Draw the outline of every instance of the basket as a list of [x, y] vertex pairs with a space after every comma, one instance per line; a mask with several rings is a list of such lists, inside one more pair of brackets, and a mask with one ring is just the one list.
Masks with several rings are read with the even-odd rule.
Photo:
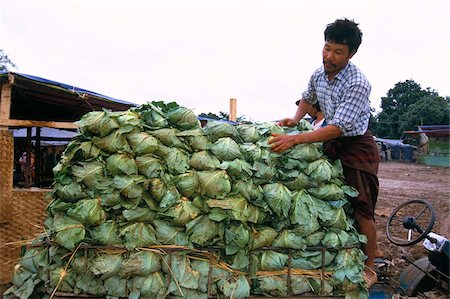
[[50, 190], [45, 190], [44, 189], [15, 189], [11, 191], [11, 195], [8, 200], [11, 204], [9, 221], [0, 225], [0, 284], [6, 284], [10, 282], [13, 274], [14, 267], [20, 258], [21, 251], [21, 247], [27, 244], [39, 234], [44, 232], [44, 223], [46, 216], [45, 209], [50, 199], [49, 194]]
[[13, 154], [14, 144], [13, 137], [11, 132], [7, 130], [0, 130], [0, 224], [8, 223], [11, 219], [11, 195], [13, 184], [13, 171], [14, 162]]

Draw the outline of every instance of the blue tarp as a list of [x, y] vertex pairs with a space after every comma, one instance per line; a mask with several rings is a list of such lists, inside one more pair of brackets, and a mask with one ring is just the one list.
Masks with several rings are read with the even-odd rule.
[[413, 154], [415, 147], [409, 144], [403, 144], [403, 140], [399, 139], [393, 139], [375, 138], [376, 143], [382, 143], [390, 149], [390, 158], [393, 160], [400, 160], [405, 161], [412, 162], [414, 156]]
[[403, 140], [399, 139], [389, 139], [379, 138], [375, 138], [376, 143], [377, 142], [381, 142], [390, 147], [394, 146], [403, 145]]
[[28, 79], [33, 81], [57, 87], [62, 88], [72, 93], [80, 94], [85, 94], [89, 95], [109, 101], [123, 104], [133, 106], [138, 106], [137, 104], [130, 102], [125, 101], [110, 97], [91, 91], [71, 85], [66, 84], [36, 76], [21, 73], [11, 72], [0, 72], [0, 76], [6, 76], [10, 73], [16, 76], [20, 76]]

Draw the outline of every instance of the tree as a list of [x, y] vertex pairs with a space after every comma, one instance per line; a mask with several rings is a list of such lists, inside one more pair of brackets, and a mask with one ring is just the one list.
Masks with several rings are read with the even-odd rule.
[[[229, 114], [225, 112], [221, 111], [220, 110], [219, 115], [209, 112], [210, 113], [200, 113], [199, 116], [217, 120], [229, 120]], [[240, 123], [241, 122], [246, 122], [246, 120], [245, 116], [240, 116], [236, 118], [236, 122]]]
[[400, 117], [399, 122], [399, 126], [402, 131], [409, 130], [416, 130], [417, 126], [424, 125], [429, 125], [448, 124], [450, 116], [450, 109], [449, 102], [450, 98], [445, 99], [441, 97], [425, 96], [415, 103], [408, 107], [407, 112]]
[[[414, 80], [405, 80], [407, 81], [397, 83], [394, 88], [389, 90], [386, 97], [382, 98], [381, 106], [382, 110], [376, 117], [376, 122], [371, 124], [371, 128], [378, 137], [396, 139], [400, 138], [404, 130], [416, 130], [418, 125], [425, 124], [449, 124], [448, 114], [449, 104], [448, 97], [445, 99], [439, 96], [437, 92], [431, 88], [423, 89]], [[437, 114], [440, 117], [432, 117]]]
[[3, 49], [0, 49], [0, 72], [6, 72], [10, 70], [10, 68], [15, 68], [16, 66], [9, 58], [8, 56]]

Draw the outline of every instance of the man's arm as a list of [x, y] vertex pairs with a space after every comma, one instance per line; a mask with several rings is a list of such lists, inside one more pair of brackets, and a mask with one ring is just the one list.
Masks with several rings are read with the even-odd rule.
[[304, 99], [302, 99], [299, 104], [295, 115], [294, 117], [294, 121], [297, 123], [304, 117], [312, 106], [312, 104], [311, 104]]
[[285, 135], [273, 134], [273, 136], [268, 143], [271, 144], [271, 151], [278, 153], [280, 153], [298, 144], [305, 143], [310, 143], [321, 142], [331, 140], [339, 137], [343, 134], [338, 127], [333, 125], [328, 125], [317, 130], [300, 134], [292, 135]]

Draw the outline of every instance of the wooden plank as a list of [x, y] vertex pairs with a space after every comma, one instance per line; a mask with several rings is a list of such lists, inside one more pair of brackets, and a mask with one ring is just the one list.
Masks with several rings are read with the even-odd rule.
[[5, 120], [3, 119], [8, 119], [10, 118], [11, 98], [12, 85], [8, 82], [3, 82], [1, 85], [0, 109], [0, 119]]
[[77, 129], [78, 127], [75, 123], [71, 122], [67, 122], [45, 121], [28, 120], [10, 119], [0, 119], [0, 127], [2, 126], [15, 127], [46, 127], [64, 129]]
[[237, 99], [233, 98], [231, 98], [230, 101], [229, 121], [237, 122], [236, 121]]

